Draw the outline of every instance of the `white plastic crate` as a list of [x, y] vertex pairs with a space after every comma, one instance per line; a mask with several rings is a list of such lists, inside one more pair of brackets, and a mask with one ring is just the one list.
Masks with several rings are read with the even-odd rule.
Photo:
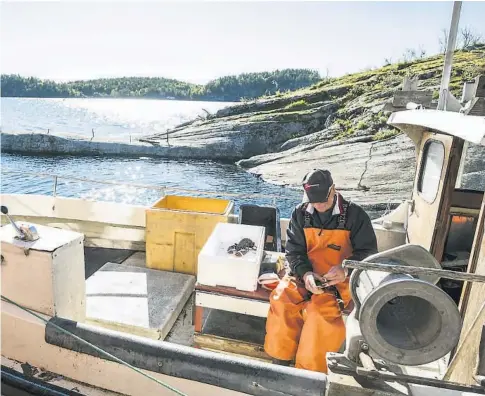
[[[229, 223], [218, 223], [198, 256], [198, 272], [197, 279], [199, 283], [210, 286], [222, 286], [233, 287], [239, 290], [250, 291], [255, 291], [257, 288], [257, 281], [264, 252], [264, 242], [265, 228], [261, 226], [257, 226]], [[227, 253], [228, 248], [232, 245], [240, 242], [244, 238], [250, 238], [255, 244], [256, 250], [251, 250], [246, 254], [240, 257]]]

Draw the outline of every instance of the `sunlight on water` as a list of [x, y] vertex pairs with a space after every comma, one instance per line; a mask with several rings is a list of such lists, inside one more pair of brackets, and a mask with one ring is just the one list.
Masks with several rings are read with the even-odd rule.
[[116, 137], [133, 136], [162, 132], [179, 124], [205, 114], [204, 109], [212, 113], [231, 104], [226, 102], [209, 102], [164, 100], [100, 98], [96, 99], [76, 98], [59, 99], [55, 98], [1, 98], [2, 128], [3, 132], [20, 131], [45, 132], [49, 129], [52, 134], [85, 134], [89, 136], [94, 128], [96, 136]]
[[[28, 173], [44, 173], [69, 177], [142, 185], [166, 187], [166, 193], [176, 195], [208, 196], [235, 200], [236, 212], [240, 204], [273, 205], [273, 199], [254, 197], [234, 198], [224, 194], [262, 194], [274, 196], [282, 216], [289, 216], [293, 207], [301, 200], [301, 192], [269, 184], [233, 165], [216, 163], [209, 161], [179, 161], [160, 159], [87, 157], [57, 156], [27, 156], [8, 154], [3, 154], [1, 158], [2, 193], [13, 193], [53, 195], [53, 177], [39, 177]], [[110, 185], [58, 178], [56, 192], [60, 196], [142, 205], [153, 205], [163, 194], [163, 190], [118, 184]], [[194, 191], [192, 193], [178, 192], [170, 188], [181, 188]], [[204, 191], [218, 193], [215, 195], [206, 195]], [[13, 171], [24, 173], [9, 173]]]
[[[292, 207], [301, 200], [301, 193], [266, 183], [235, 166], [211, 161], [181, 161], [147, 157], [131, 158], [113, 158], [102, 156], [83, 157], [63, 156], [30, 156], [3, 154], [1, 158], [2, 172], [2, 192], [53, 195], [53, 179], [48, 177], [28, 176], [28, 173], [43, 173], [106, 181], [180, 188], [197, 191], [187, 195], [204, 196], [203, 191], [217, 192], [216, 198], [233, 199], [223, 193], [274, 195], [282, 216], [289, 216]], [[205, 113], [203, 109], [213, 113], [230, 103], [147, 100], [141, 99], [58, 99], [2, 98], [1, 119], [3, 131], [19, 131], [46, 132], [49, 128], [51, 134], [83, 134], [91, 137], [91, 129], [95, 129], [96, 136], [124, 138], [144, 134], [159, 132]], [[161, 190], [123, 185], [111, 185], [58, 179], [57, 194], [61, 196], [144, 205], [151, 205], [163, 195]], [[236, 209], [242, 203], [267, 205], [273, 203], [273, 199], [259, 198], [234, 198]], [[7, 169], [27, 173], [23, 175], [7, 173]], [[181, 194], [168, 189], [167, 194]]]

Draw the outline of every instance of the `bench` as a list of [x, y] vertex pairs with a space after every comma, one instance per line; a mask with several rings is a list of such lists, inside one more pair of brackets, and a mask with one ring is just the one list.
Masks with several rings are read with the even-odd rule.
[[[195, 289], [194, 330], [195, 330], [194, 343], [197, 348], [247, 356], [265, 361], [271, 361], [271, 359], [264, 351], [265, 320], [261, 320], [267, 317], [270, 305], [269, 303], [270, 291], [259, 287], [255, 292], [241, 291], [231, 287], [214, 287], [196, 283]], [[210, 310], [229, 312], [240, 316], [219, 317], [206, 333], [207, 313]], [[348, 308], [343, 311], [344, 322], [354, 306], [352, 301]], [[239, 329], [239, 335], [233, 335], [235, 326]]]
[[[263, 343], [265, 332], [264, 325], [269, 309], [269, 301], [270, 291], [259, 287], [255, 292], [241, 291], [231, 287], [216, 287], [208, 286], [197, 283], [195, 289], [194, 330], [195, 330], [194, 341], [195, 346], [204, 349], [221, 351], [226, 353], [242, 355], [270, 362], [270, 357], [264, 352]], [[219, 318], [214, 320], [227, 324], [228, 330], [220, 328], [215, 331], [204, 332], [204, 326], [208, 321], [208, 314], [212, 310], [219, 313]], [[221, 311], [232, 313], [232, 315], [226, 315], [227, 320], [221, 316]], [[236, 328], [241, 334], [237, 335], [229, 330]], [[240, 314], [239, 317], [233, 314]], [[218, 327], [216, 322], [215, 327]]]

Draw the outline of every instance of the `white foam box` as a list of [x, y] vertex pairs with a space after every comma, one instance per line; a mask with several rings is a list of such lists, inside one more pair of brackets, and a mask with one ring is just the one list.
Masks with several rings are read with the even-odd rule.
[[[229, 223], [218, 223], [202, 249], [198, 256], [198, 270], [197, 279], [200, 284], [211, 286], [220, 286], [233, 287], [239, 290], [250, 291], [255, 291], [257, 288], [257, 281], [264, 252], [264, 242], [265, 228], [261, 226], [257, 226]], [[250, 238], [255, 244], [256, 250], [251, 250], [246, 254], [240, 257], [234, 255], [227, 252], [228, 248], [232, 245], [239, 242], [244, 238]]]

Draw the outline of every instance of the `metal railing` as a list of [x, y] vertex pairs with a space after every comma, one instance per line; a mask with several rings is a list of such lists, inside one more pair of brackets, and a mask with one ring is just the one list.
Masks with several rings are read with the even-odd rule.
[[[57, 196], [58, 180], [68, 180], [109, 185], [134, 187], [161, 191], [164, 196], [167, 191], [171, 191], [183, 193], [213, 196], [224, 196], [238, 198], [255, 198], [268, 199], [272, 200], [273, 205], [276, 205], [277, 200], [294, 200], [294, 197], [270, 195], [269, 194], [249, 193], [251, 194], [236, 193], [220, 192], [201, 190], [194, 190], [168, 186], [159, 186], [147, 184], [129, 183], [118, 181], [99, 180], [79, 177], [55, 174], [41, 173], [35, 173], [22, 171], [18, 171], [2, 167], [1, 173], [20, 174], [40, 177], [53, 178], [53, 196]], [[299, 191], [296, 187], [293, 191]]]

